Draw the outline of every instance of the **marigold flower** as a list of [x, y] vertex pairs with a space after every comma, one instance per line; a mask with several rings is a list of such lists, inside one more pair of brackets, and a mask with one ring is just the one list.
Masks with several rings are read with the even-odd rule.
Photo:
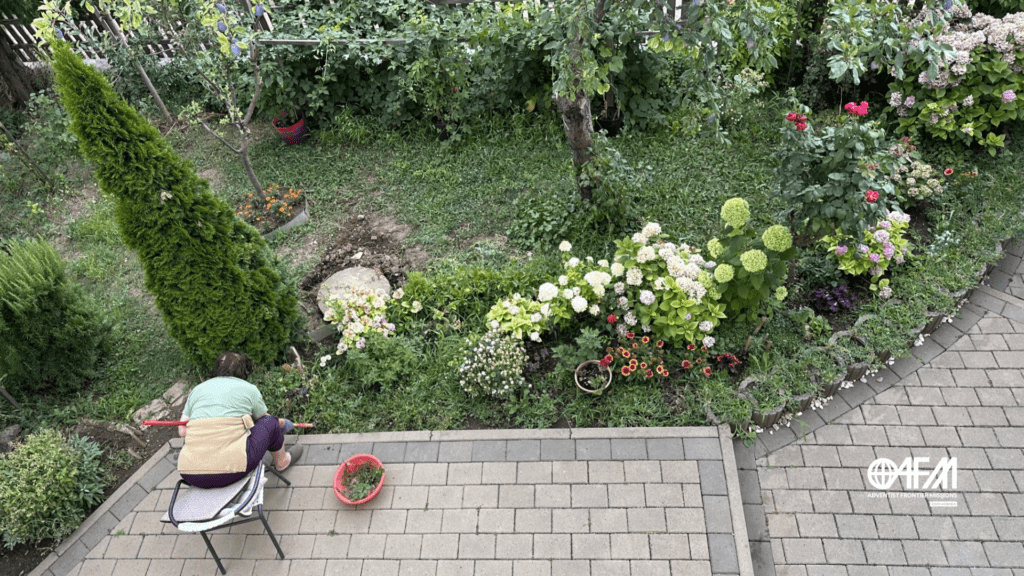
[[649, 365], [645, 362], [641, 362], [639, 365], [641, 369], [646, 369], [648, 366]]
[[624, 359], [625, 358], [630, 358], [631, 354], [632, 353], [628, 350], [620, 348], [620, 352]]

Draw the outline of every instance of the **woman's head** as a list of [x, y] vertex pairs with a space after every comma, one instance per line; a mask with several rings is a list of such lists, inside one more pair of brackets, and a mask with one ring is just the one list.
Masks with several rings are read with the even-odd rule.
[[245, 354], [229, 351], [220, 354], [215, 361], [213, 368], [210, 374], [210, 378], [221, 377], [234, 377], [244, 380], [248, 378], [253, 371], [253, 361]]

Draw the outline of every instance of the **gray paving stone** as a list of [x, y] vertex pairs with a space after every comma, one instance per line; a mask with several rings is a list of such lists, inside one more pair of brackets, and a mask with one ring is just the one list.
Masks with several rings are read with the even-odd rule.
[[837, 468], [827, 468], [823, 470], [825, 480], [825, 484], [824, 488], [828, 490], [863, 490], [865, 486], [863, 479], [863, 474], [866, 470], [861, 473], [845, 469]]
[[108, 512], [120, 520], [135, 509], [136, 506], [147, 496], [148, 492], [140, 487], [138, 484], [135, 484], [116, 502], [110, 508]]
[[575, 441], [571, 440], [561, 440], [541, 439], [541, 459], [545, 461], [551, 460], [554, 461], [568, 461], [575, 460], [576, 456], [575, 451]]
[[[397, 463], [405, 461], [405, 456], [406, 444], [403, 442], [385, 442], [381, 443], [374, 443], [372, 449], [374, 455], [384, 463]], [[340, 460], [334, 464], [341, 464]]]
[[785, 538], [781, 540], [785, 556], [785, 562], [788, 564], [824, 564], [826, 560], [821, 539], [815, 538]]
[[472, 442], [439, 442], [438, 458], [438, 462], [472, 462], [472, 450], [473, 446]]
[[[775, 569], [775, 562], [772, 553], [770, 542], [750, 542], [752, 562], [755, 574], [759, 576], [777, 576]], [[691, 572], [681, 571], [682, 574], [688, 574]]]
[[878, 394], [874, 389], [861, 382], [857, 382], [853, 387], [842, 390], [841, 395], [844, 401], [851, 407], [860, 405]]
[[[790, 427], [783, 427], [778, 430], [767, 432], [759, 435], [759, 443], [763, 444], [768, 453], [774, 453], [791, 444], [799, 439], [795, 431]], [[687, 455], [689, 459], [689, 453]]]
[[507, 442], [506, 460], [511, 461], [519, 462], [523, 461], [536, 461], [540, 459], [540, 440], [512, 440]]
[[648, 458], [646, 448], [646, 440], [639, 438], [616, 438], [611, 440], [611, 458], [614, 460], [645, 460]]
[[861, 541], [857, 539], [844, 539], [826, 538], [822, 540], [825, 555], [829, 564], [841, 565], [852, 564], [866, 564], [866, 558]]
[[762, 505], [760, 493], [761, 489], [757, 470], [738, 470], [741, 493], [741, 499], [744, 504], [751, 504]]
[[925, 363], [929, 362], [940, 354], [946, 350], [942, 345], [930, 338], [926, 338], [922, 344], [913, 348], [911, 352], [912, 355]]
[[506, 441], [502, 440], [493, 441], [489, 440], [486, 441], [473, 441], [472, 456], [472, 461], [477, 462], [501, 462], [506, 460]]
[[869, 541], [865, 540], [863, 543], [867, 558], [867, 564], [875, 564], [891, 566], [906, 565], [906, 558], [902, 546], [902, 542], [898, 540], [877, 540]]
[[858, 445], [879, 445], [886, 446], [890, 444], [885, 432], [886, 428], [882, 426], [870, 425], [852, 425], [849, 429], [853, 444]]
[[738, 557], [735, 543], [735, 539], [732, 534], [708, 534], [708, 543], [710, 552], [711, 568], [714, 573], [723, 574], [739, 573]]
[[701, 490], [703, 494], [727, 495], [727, 486], [723, 464], [721, 461], [705, 460], [700, 460], [698, 465], [700, 476]]
[[318, 444], [307, 446], [303, 456], [303, 460], [306, 465], [337, 465], [341, 463], [338, 445], [324, 445]]
[[704, 496], [703, 500], [705, 520], [708, 533], [731, 533], [733, 529], [732, 526], [731, 513], [729, 507], [728, 497], [724, 496]]
[[916, 539], [918, 536], [915, 530], [913, 519], [911, 517], [896, 515], [888, 515], [884, 516], [876, 516], [875, 519], [879, 539]]
[[971, 420], [978, 426], [1005, 426], [1009, 425], [1004, 408], [1000, 407], [986, 406], [973, 406], [967, 408]]
[[435, 442], [409, 442], [406, 447], [405, 457], [404, 462], [425, 463], [438, 462], [439, 443]]
[[611, 447], [610, 440], [606, 439], [584, 439], [576, 441], [576, 456], [577, 460], [602, 460], [604, 461], [611, 460]]
[[691, 460], [722, 460], [721, 444], [718, 439], [714, 438], [684, 438], [683, 440], [686, 459]]
[[948, 348], [954, 344], [960, 337], [963, 333], [959, 330], [951, 323], [943, 323], [936, 331], [932, 333], [931, 338], [933, 340], [941, 346]]
[[951, 566], [976, 567], [989, 564], [984, 552], [981, 542], [959, 541], [943, 541], [942, 545], [945, 550], [947, 562]]
[[796, 515], [796, 519], [800, 537], [835, 538], [838, 536], [838, 531], [834, 516], [830, 514], [812, 514], [802, 513]]
[[743, 506], [747, 532], [747, 538], [751, 541], [770, 541], [770, 537], [763, 506], [757, 505], [745, 504]]
[[847, 402], [842, 398], [837, 396], [830, 400], [828, 404], [822, 408], [816, 411], [819, 417], [826, 423], [848, 412], [851, 408]]
[[574, 559], [610, 559], [611, 555], [610, 536], [606, 534], [572, 534], [572, 554]]
[[973, 423], [967, 407], [957, 406], [950, 407], [948, 406], [937, 406], [931, 408], [937, 424], [941, 426], [971, 426]]
[[611, 548], [611, 558], [616, 559], [627, 559], [631, 560], [651, 558], [649, 540], [647, 534], [611, 534], [610, 538]]
[[788, 485], [790, 489], [811, 489], [824, 490], [826, 487], [825, 479], [821, 468], [813, 467], [806, 467], [804, 468], [792, 468], [787, 470]]

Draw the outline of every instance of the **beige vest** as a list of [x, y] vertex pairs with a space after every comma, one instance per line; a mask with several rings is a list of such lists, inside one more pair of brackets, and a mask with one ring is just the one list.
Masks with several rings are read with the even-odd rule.
[[250, 414], [240, 417], [227, 417], [191, 420], [187, 424], [185, 443], [178, 460], [178, 472], [184, 474], [215, 474], [245, 472], [247, 465], [247, 439], [254, 424]]

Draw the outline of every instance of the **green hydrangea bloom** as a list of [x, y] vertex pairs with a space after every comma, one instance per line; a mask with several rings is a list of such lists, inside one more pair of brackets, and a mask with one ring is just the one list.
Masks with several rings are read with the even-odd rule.
[[722, 299], [721, 293], [717, 287], [712, 286], [712, 287], [707, 288], [707, 297], [711, 297], [711, 300], [718, 301]]
[[720, 283], [724, 283], [728, 282], [734, 278], [735, 271], [734, 267], [728, 264], [719, 264], [714, 271], [715, 280]]
[[751, 273], [758, 272], [764, 270], [768, 263], [766, 255], [761, 250], [750, 250], [743, 253], [740, 257], [741, 262], [745, 270]]
[[785, 286], [781, 286], [776, 289], [775, 294], [775, 298], [780, 301], [783, 301], [788, 295], [788, 291]]
[[749, 205], [746, 200], [737, 197], [727, 200], [723, 205], [721, 211], [721, 218], [728, 224], [738, 229], [743, 227], [750, 218], [750, 214]]
[[709, 272], [705, 270], [701, 270], [698, 274], [697, 280], [700, 284], [706, 288], [713, 286], [712, 276]]
[[777, 252], [783, 252], [792, 246], [792, 237], [788, 229], [781, 225], [775, 225], [768, 228], [762, 235], [762, 239], [766, 247], [771, 250]]
[[725, 248], [717, 238], [712, 238], [707, 245], [709, 253], [712, 259], [717, 259], [721, 255]]

